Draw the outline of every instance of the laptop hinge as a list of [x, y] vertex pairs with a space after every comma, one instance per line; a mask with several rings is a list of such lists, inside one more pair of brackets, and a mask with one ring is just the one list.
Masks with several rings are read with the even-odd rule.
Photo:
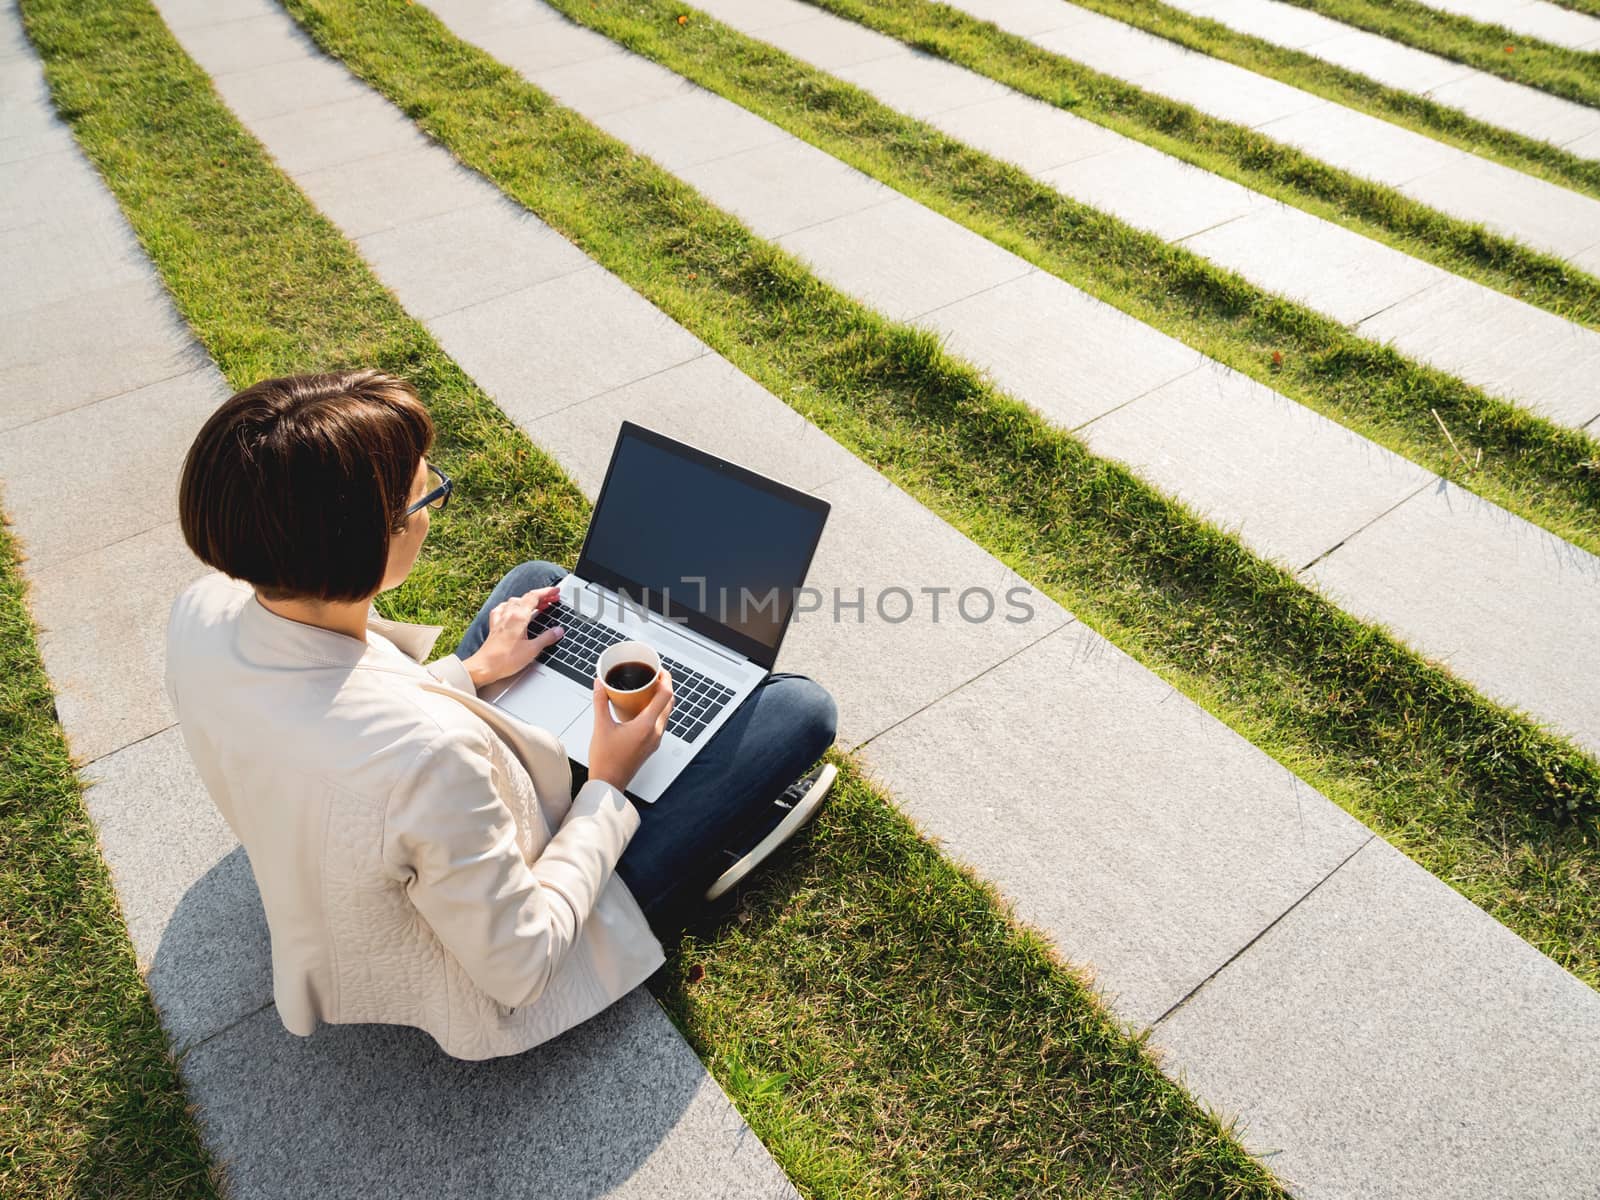
[[[712, 639], [699, 633], [683, 623], [663, 616], [649, 609], [636, 606], [624, 599], [629, 611], [643, 614], [648, 621], [667, 626], [675, 633], [708, 652], [714, 654], [735, 665], [743, 665], [749, 661], [746, 657], [736, 653]], [[601, 598], [602, 604], [618, 595], [590, 581], [584, 581], [585, 587]]]

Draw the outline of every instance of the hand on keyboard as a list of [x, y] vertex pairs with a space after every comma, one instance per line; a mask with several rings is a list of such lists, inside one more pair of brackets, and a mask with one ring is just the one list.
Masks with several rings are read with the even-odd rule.
[[[565, 631], [563, 636], [539, 657], [537, 661], [585, 687], [593, 687], [600, 654], [613, 643], [626, 640], [628, 636], [607, 624], [587, 618], [559, 600], [536, 614], [527, 627], [528, 638], [535, 638], [558, 625]], [[732, 689], [664, 653], [662, 664], [676, 682], [678, 702], [671, 711], [665, 732], [692, 744], [735, 695]]]

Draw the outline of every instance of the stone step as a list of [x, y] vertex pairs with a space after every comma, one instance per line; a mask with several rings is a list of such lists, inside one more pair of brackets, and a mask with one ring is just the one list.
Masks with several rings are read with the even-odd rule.
[[1544, 0], [1422, 0], [1430, 8], [1467, 17], [1482, 23], [1501, 26], [1515, 33], [1572, 49], [1600, 52], [1600, 19]]
[[[797, 624], [785, 646], [783, 668], [808, 671], [838, 693], [846, 726], [870, 768], [920, 826], [994, 881], [1073, 956], [1092, 965], [1114, 1009], [1139, 1026], [1159, 1019], [1226, 964], [1249, 962], [1249, 945], [1374, 838], [1362, 826], [1110, 644], [1037, 596], [1027, 638], [995, 647], [996, 626], [932, 619], [927, 607], [898, 627], [878, 617], [869, 599], [862, 623]], [[791, 409], [709, 351], [684, 361], [663, 315], [619, 284], [599, 301], [541, 307], [541, 296], [585, 277], [573, 272], [508, 295], [489, 279], [478, 304], [428, 323], [453, 357], [475, 360], [474, 376], [593, 496], [620, 419], [639, 420], [827, 496], [834, 505], [827, 541], [810, 581], [824, 590], [959, 583], [1006, 587], [1015, 581], [1005, 568], [795, 415]], [[520, 255], [519, 241], [544, 246], [549, 231], [481, 182], [483, 226], [470, 235], [416, 236], [406, 271], [373, 264], [408, 307], [433, 309], [471, 283], [476, 236]], [[1445, 1196], [1464, 1170], [1501, 1182], [1525, 1173], [1536, 1148], [1500, 1138], [1489, 1121], [1468, 1155], [1442, 1136], [1411, 1145], [1408, 1168], [1438, 1170], [1440, 1186], [1419, 1196]], [[659, 370], [576, 401], [566, 401], [560, 361], [581, 338], [602, 355], [643, 337], [659, 347]], [[1311, 1131], [1272, 1161], [1299, 1184], [1333, 1168], [1317, 1139], [1343, 1138], [1344, 1157], [1387, 1113], [1342, 1114], [1338, 1130], [1319, 1125], [1315, 1105], [1279, 1114]], [[1394, 1087], [1425, 1071], [1448, 1079], [1461, 1065], [1448, 1030], [1366, 1063]], [[371, 170], [373, 197], [354, 195], [375, 161], [367, 158], [335, 188], [307, 173], [297, 180], [338, 224], [380, 208], [384, 170]], [[460, 182], [443, 149], [409, 159], [409, 191], [436, 194]], [[479, 30], [509, 37], [532, 10], [508, 0], [475, 0]], [[319, 113], [313, 107], [296, 123], [256, 133], [285, 155]], [[1584, 1100], [1563, 1087], [1564, 1075], [1549, 1089], [1554, 1118], [1571, 1117]], [[1584, 1147], [1551, 1180], [1585, 1179], [1600, 1159]], [[907, 652], [939, 681], [932, 690], [903, 679]], [[247, 104], [248, 87], [226, 72], [215, 79], [225, 100]], [[1368, 916], [1354, 913], [1327, 940], [1341, 946], [1359, 934]], [[1365, 898], [1386, 914], [1408, 896], [1388, 897], [1379, 888]], [[1600, 998], [1577, 1019], [1584, 1032], [1600, 1021]], [[374, 96], [369, 111], [376, 129], [392, 110]], [[1506, 1046], [1521, 1044], [1513, 1022], [1500, 1032]], [[557, 390], [564, 402], [552, 412], [540, 397]], [[1426, 886], [1449, 895], [1445, 886], [1413, 867]], [[1364, 984], [1354, 977], [1344, 983], [1358, 999]]]
[[1357, 28], [1281, 0], [1172, 0], [1175, 7], [1270, 42], [1300, 51], [1364, 75], [1384, 85], [1418, 94], [1489, 124], [1547, 142], [1586, 158], [1600, 158], [1600, 110], [1541, 91]]
[[[1446, 214], [1477, 224], [1569, 261], [1592, 274], [1600, 274], [1600, 201], [1252, 72], [1209, 57], [1097, 13], [1055, 0], [1050, 24], [1041, 19], [1039, 6], [1008, 0], [951, 0], [952, 6], [1030, 40], [1045, 49], [1135, 85], [1148, 92], [1178, 100], [1212, 116], [1251, 127], [1270, 138], [1298, 148], [1332, 166], [1394, 188]], [[785, 25], [771, 30], [770, 39], [808, 37], [812, 32]], [[1589, 146], [1568, 145], [1576, 153]]]
[[[231, 1198], [387, 1194], [401, 1178], [409, 1192], [432, 1196], [794, 1197], [795, 1191], [665, 1014], [642, 988], [595, 1020], [523, 1056], [488, 1064], [455, 1063], [418, 1031], [362, 1026], [329, 1028], [304, 1041], [285, 1032], [273, 1011], [267, 930], [248, 864], [188, 760], [162, 686], [166, 618], [175, 593], [205, 570], [186, 549], [176, 522], [175, 481], [185, 452], [204, 418], [232, 391], [179, 318], [108, 191], [51, 111], [38, 62], [27, 46], [13, 2], [0, 9], [7, 76], [32, 76], [24, 116], [37, 139], [0, 167], [0, 493], [20, 542], [42, 654], [69, 742], [88, 786], [84, 796], [137, 954], [211, 1151], [227, 1168]], [[229, 12], [209, 1], [188, 7], [192, 20]]]
[[[1600, 606], [1600, 560], [1495, 507], [1498, 520], [1476, 520], [1435, 475], [1083, 293], [718, 96], [692, 88], [666, 70], [528, 0], [523, 10], [542, 19], [517, 30], [476, 25], [477, 0], [438, 0], [439, 16], [617, 137], [674, 171], [753, 230], [804, 258], [822, 278], [893, 318], [916, 321], [941, 333], [952, 350], [990, 373], [1003, 388], [1239, 536], [1249, 547], [1294, 571], [1319, 563], [1334, 595], [1454, 669], [1488, 694], [1600, 750], [1600, 644], [1573, 643], [1568, 615]], [[1442, 576], [1372, 573], [1355, 537], [1408, 502], [1435, 511], [1428, 540], [1405, 553], [1442, 571]], [[758, 34], [812, 29], [825, 62], [878, 52], [880, 36], [833, 18], [810, 18]], [[1531, 661], [1507, 658], [1505, 628], [1519, 628]], [[1459, 279], [1434, 286], [1447, 306], [1471, 319], [1471, 295], [1446, 304]], [[574, 65], [588, 66], [606, 86], [574, 85]], [[1376, 317], [1399, 329], [1408, 310], [1401, 304]], [[1594, 396], [1600, 353], [1595, 353], [1582, 388]], [[1146, 194], [1169, 199], [1194, 195], [1167, 187]], [[1481, 351], [1511, 350], [1479, 332]], [[1420, 325], [1414, 336], [1432, 338], [1439, 331]], [[1482, 588], [1484, 576], [1507, 586]], [[1331, 559], [1351, 558], [1342, 573]]]

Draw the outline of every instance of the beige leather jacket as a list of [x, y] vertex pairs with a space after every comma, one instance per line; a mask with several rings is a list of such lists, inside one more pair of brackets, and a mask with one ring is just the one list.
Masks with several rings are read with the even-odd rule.
[[194, 582], [174, 602], [168, 628], [166, 687], [190, 753], [210, 794], [249, 855], [271, 931], [275, 1005], [288, 1031], [307, 1036], [322, 1023], [379, 1022], [419, 1026], [454, 1057], [478, 1059], [520, 1052], [585, 1020], [639, 984], [663, 962], [662, 949], [614, 868], [640, 820], [629, 802], [611, 786], [591, 780], [572, 798], [570, 768], [560, 741], [478, 698], [466, 670], [454, 655], [422, 667], [441, 628], [387, 621], [370, 612], [367, 642], [277, 616], [262, 606], [246, 584], [216, 573]]

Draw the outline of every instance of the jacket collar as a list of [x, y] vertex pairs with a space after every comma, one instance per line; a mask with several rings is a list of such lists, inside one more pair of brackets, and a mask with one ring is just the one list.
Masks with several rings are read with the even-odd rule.
[[[318, 664], [354, 667], [375, 652], [370, 644], [347, 635], [280, 616], [263, 606], [252, 589], [246, 595], [240, 617], [241, 634], [245, 647], [263, 652], [273, 657], [288, 655]], [[393, 621], [379, 616], [374, 607], [368, 607], [367, 628], [381, 634], [403, 652], [420, 663], [429, 655], [444, 626]]]

